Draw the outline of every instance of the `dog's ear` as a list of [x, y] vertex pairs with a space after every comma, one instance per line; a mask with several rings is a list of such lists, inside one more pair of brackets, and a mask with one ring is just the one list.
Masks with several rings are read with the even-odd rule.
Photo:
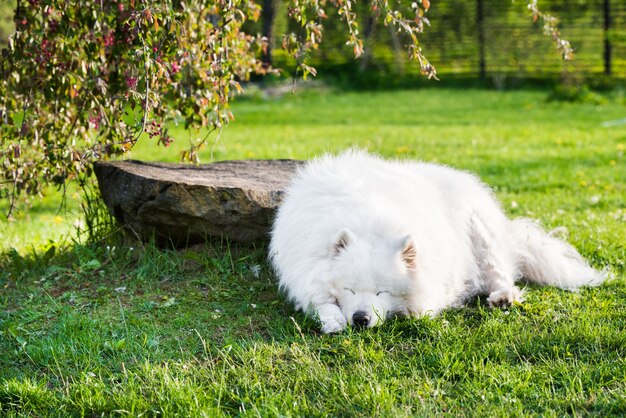
[[343, 228], [336, 234], [332, 242], [331, 247], [331, 252], [336, 255], [342, 252], [350, 243], [354, 242], [355, 238], [353, 234], [349, 229]]
[[415, 243], [411, 235], [408, 235], [401, 239], [399, 247], [400, 249], [400, 256], [402, 261], [409, 270], [415, 270], [417, 267], [417, 251]]

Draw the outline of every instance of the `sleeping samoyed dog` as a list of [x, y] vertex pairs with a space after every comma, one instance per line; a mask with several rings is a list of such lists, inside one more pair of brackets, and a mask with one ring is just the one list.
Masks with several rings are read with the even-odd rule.
[[389, 317], [434, 315], [446, 308], [459, 306], [471, 297], [484, 293], [490, 306], [507, 306], [522, 299], [522, 292], [514, 283], [520, 279], [570, 290], [601, 284], [607, 275], [590, 267], [572, 246], [546, 233], [529, 219], [508, 220], [490, 189], [472, 174], [436, 164], [385, 160], [358, 150], [350, 150], [338, 156], [327, 155], [312, 161], [300, 168], [290, 183], [273, 225], [270, 247], [270, 259], [278, 276], [280, 287], [297, 308], [318, 319], [324, 333], [338, 332], [348, 327], [373, 327]]

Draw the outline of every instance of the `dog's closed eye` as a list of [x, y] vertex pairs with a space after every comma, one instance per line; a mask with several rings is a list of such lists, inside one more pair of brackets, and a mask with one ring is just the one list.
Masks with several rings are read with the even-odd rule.
[[376, 296], [380, 296], [382, 294], [388, 294], [389, 292], [385, 290], [381, 290], [383, 291], [378, 291], [376, 294]]
[[348, 288], [344, 288], [344, 290], [348, 290], [349, 291], [354, 295], [355, 293], [352, 289]]

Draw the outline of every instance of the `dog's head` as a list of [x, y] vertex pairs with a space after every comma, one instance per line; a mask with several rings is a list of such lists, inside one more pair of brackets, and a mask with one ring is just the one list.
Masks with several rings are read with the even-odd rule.
[[407, 300], [414, 285], [417, 265], [417, 253], [414, 241], [410, 235], [393, 239], [373, 236], [357, 237], [350, 230], [342, 229], [333, 239], [329, 248], [331, 260], [329, 275], [331, 291], [348, 324], [354, 327], [364, 328], [373, 327], [389, 317], [408, 315]]

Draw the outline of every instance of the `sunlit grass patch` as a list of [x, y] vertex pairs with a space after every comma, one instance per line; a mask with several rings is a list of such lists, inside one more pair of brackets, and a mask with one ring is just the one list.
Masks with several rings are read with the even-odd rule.
[[[508, 215], [533, 217], [549, 229], [556, 228], [598, 268], [608, 268], [616, 277], [599, 288], [574, 293], [529, 285], [526, 302], [504, 310], [486, 308], [484, 299], [471, 300], [466, 307], [447, 311], [438, 317], [393, 321], [368, 331], [321, 335], [315, 322], [296, 312], [278, 291], [266, 259], [266, 245], [236, 245], [218, 239], [184, 250], [165, 249], [121, 235], [116, 227], [90, 241], [84, 236], [60, 239], [75, 230], [74, 221], [84, 222], [77, 202], [69, 213], [57, 212], [58, 200], [52, 195], [0, 226], [0, 416], [158, 415], [208, 416], [227, 415], [266, 416], [436, 416], [440, 415], [505, 416], [622, 415], [626, 413], [626, 287], [623, 274], [626, 257], [626, 170], [624, 156], [626, 137], [621, 126], [602, 128], [601, 123], [625, 116], [624, 106], [545, 102], [545, 93], [433, 89], [387, 93], [311, 94], [268, 100], [247, 100], [234, 104], [235, 122], [225, 130], [213, 151], [214, 159], [263, 158], [304, 158], [357, 145], [391, 158], [412, 158], [444, 163], [476, 172], [493, 188]], [[142, 140], [131, 157], [176, 161], [177, 155]], [[188, 133], [173, 126], [175, 151], [182, 151]], [[210, 147], [202, 151], [202, 160], [210, 160]], [[95, 209], [91, 217], [104, 216]]]

